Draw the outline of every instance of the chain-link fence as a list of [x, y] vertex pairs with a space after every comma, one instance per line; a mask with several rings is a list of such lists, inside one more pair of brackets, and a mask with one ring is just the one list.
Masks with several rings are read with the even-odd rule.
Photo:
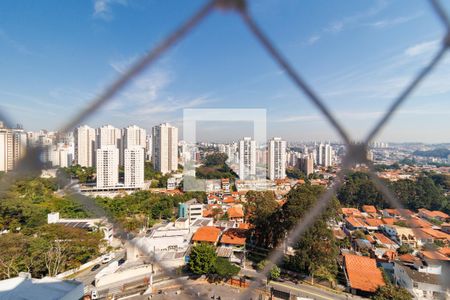
[[[286, 236], [286, 240], [291, 244], [296, 243], [305, 231], [309, 228], [328, 205], [338, 189], [343, 185], [345, 175], [352, 167], [358, 164], [364, 164], [368, 166], [370, 177], [375, 185], [391, 206], [398, 209], [404, 219], [408, 219], [400, 202], [385, 184], [376, 174], [373, 165], [367, 158], [368, 145], [377, 135], [398, 109], [419, 86], [442, 59], [450, 46], [450, 19], [439, 0], [428, 0], [430, 6], [445, 28], [445, 35], [442, 39], [441, 47], [434, 55], [429, 63], [414, 76], [411, 81], [393, 101], [389, 109], [369, 133], [362, 143], [353, 143], [351, 138], [319, 96], [276, 47], [262, 29], [257, 24], [247, 7], [247, 0], [210, 0], [192, 16], [164, 39], [154, 48], [132, 65], [98, 96], [91, 101], [89, 105], [58, 130], [61, 134], [69, 132], [111, 100], [122, 89], [145, 70], [150, 67], [173, 46], [184, 38], [210, 14], [217, 9], [230, 11], [240, 16], [243, 22], [254, 37], [267, 52], [270, 58], [274, 60], [295, 85], [321, 113], [326, 120], [331, 124], [345, 144], [346, 148], [346, 154], [342, 161], [341, 169], [330, 187], [322, 194], [314, 205]], [[1, 178], [0, 187], [0, 192], [6, 191], [13, 182], [31, 172], [40, 172], [44, 166], [40, 159], [41, 153], [46, 150], [42, 148], [34, 148], [28, 150], [26, 155], [20, 162], [13, 172], [9, 172]], [[72, 185], [67, 185], [66, 192], [72, 195], [88, 210], [97, 216], [106, 216], [114, 225], [115, 234], [124, 242], [132, 242], [134, 235], [125, 230], [102, 208], [97, 205], [89, 198], [77, 192]], [[240, 294], [240, 299], [255, 299], [258, 289], [274, 265], [280, 263], [284, 255], [282, 249], [277, 248], [270, 251], [268, 258], [269, 263], [258, 273], [255, 279], [245, 291]], [[154, 259], [153, 263], [159, 266], [162, 271], [174, 275], [161, 261]], [[0, 112], [0, 117], [8, 127], [12, 128], [11, 123], [4, 112]], [[190, 298], [202, 298], [199, 294], [193, 293]], [[186, 279], [177, 278], [179, 284], [184, 284]], [[450, 274], [443, 274], [443, 279]]]

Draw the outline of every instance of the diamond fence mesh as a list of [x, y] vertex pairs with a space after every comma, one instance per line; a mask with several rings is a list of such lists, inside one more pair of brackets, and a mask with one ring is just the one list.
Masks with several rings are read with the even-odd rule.
[[[247, 0], [210, 0], [193, 15], [123, 73], [84, 109], [57, 131], [61, 133], [68, 133], [94, 113], [100, 109], [135, 78], [152, 65], [172, 47], [188, 35], [206, 17], [218, 9], [227, 10], [239, 15], [243, 22], [254, 37], [267, 52], [270, 59], [274, 60], [294, 84], [320, 112], [336, 131], [345, 144], [347, 150], [342, 162], [341, 168], [332, 184], [319, 198], [315, 204], [287, 235], [285, 240], [290, 244], [295, 244], [326, 208], [337, 191], [342, 186], [346, 173], [354, 166], [358, 164], [366, 164], [369, 168], [369, 175], [376, 187], [391, 206], [398, 209], [403, 218], [407, 219], [401, 203], [390, 189], [377, 175], [371, 162], [367, 160], [367, 150], [369, 144], [392, 117], [398, 109], [419, 86], [440, 62], [450, 47], [450, 19], [439, 0], [429, 0], [430, 6], [445, 28], [446, 32], [440, 48], [427, 65], [414, 76], [411, 81], [393, 101], [391, 105], [384, 115], [369, 133], [362, 143], [354, 143], [350, 137], [320, 97], [287, 60], [257, 24], [247, 8]], [[40, 158], [45, 148], [41, 147], [30, 148], [13, 172], [9, 172], [2, 177], [0, 183], [0, 197], [17, 180], [31, 173], [39, 172], [45, 167]], [[106, 217], [114, 226], [115, 235], [125, 243], [133, 243], [134, 235], [121, 227], [119, 223], [101, 207], [95, 204], [92, 199], [83, 195], [71, 185], [67, 185], [64, 190], [69, 193], [87, 210], [96, 216]], [[284, 251], [278, 247], [268, 253], [268, 264], [260, 271], [247, 289], [241, 293], [239, 299], [254, 299], [263, 293], [263, 282], [274, 264], [278, 264], [283, 259]], [[174, 277], [178, 284], [182, 285], [186, 283], [186, 279], [174, 276], [173, 272], [166, 267], [163, 262], [153, 257], [152, 262], [159, 267], [162, 272]], [[194, 288], [193, 293], [184, 297], [196, 299], [200, 298], [209, 299], [208, 295], [196, 293]], [[5, 112], [0, 112], [0, 119], [11, 128], [11, 123]], [[69, 179], [62, 179], [66, 184]], [[450, 274], [444, 274], [444, 279]], [[145, 253], [146, 249], [139, 249]], [[147, 253], [150, 258], [152, 253]]]

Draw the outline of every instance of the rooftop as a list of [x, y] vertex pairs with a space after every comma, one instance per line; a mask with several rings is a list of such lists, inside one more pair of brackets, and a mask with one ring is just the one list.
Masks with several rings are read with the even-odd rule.
[[210, 226], [203, 226], [205, 227], [200, 227], [195, 233], [193, 236], [192, 241], [199, 242], [206, 242], [215, 243], [218, 241], [221, 231], [221, 229], [216, 227]]
[[223, 244], [237, 245], [240, 246], [245, 245], [246, 239], [246, 237], [245, 230], [234, 228], [232, 228], [225, 231], [222, 236], [220, 242]]
[[29, 274], [25, 273], [21, 273], [19, 276], [3, 280], [0, 281], [0, 299], [11, 299], [34, 300], [61, 299], [68, 296], [70, 293], [72, 299], [80, 299], [83, 295], [83, 283], [72, 280], [63, 280], [47, 277], [40, 279], [36, 279], [30, 278]]
[[345, 267], [348, 277], [349, 284], [351, 288], [367, 292], [375, 292], [379, 286], [384, 286], [385, 283], [380, 270], [377, 268], [375, 259], [370, 258], [368, 257], [351, 254], [345, 254], [344, 257]]

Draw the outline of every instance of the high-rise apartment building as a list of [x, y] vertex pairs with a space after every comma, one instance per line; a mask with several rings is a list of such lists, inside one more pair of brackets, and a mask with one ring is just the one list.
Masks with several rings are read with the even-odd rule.
[[298, 159], [298, 168], [304, 173], [308, 176], [314, 172], [314, 158], [312, 154], [309, 154], [305, 156]]
[[[146, 134], [146, 130], [135, 125], [134, 125], [126, 127], [122, 131], [122, 145], [121, 154], [120, 152], [121, 157], [120, 164], [124, 166], [124, 154], [126, 149], [135, 147], [136, 146], [142, 147], [144, 150], [147, 146], [146, 139], [147, 135]], [[143, 153], [145, 159], [145, 150]]]
[[250, 179], [254, 179], [256, 175], [256, 142], [249, 137], [244, 137], [239, 143], [239, 178], [242, 180]]
[[21, 158], [23, 158], [26, 152], [27, 144], [27, 135], [20, 126], [15, 129], [6, 128], [2, 122], [0, 122], [0, 171], [5, 172], [12, 171], [18, 164]]
[[286, 141], [283, 141], [280, 137], [275, 137], [269, 141], [268, 146], [268, 159], [267, 163], [268, 167], [268, 176], [270, 180], [281, 179], [285, 178], [286, 174]]
[[75, 152], [75, 163], [81, 166], [86, 167], [92, 167], [96, 165], [95, 160], [96, 162], [96, 137], [95, 130], [87, 125], [79, 126], [74, 132]]
[[333, 163], [333, 150], [330, 144], [325, 144], [320, 143], [317, 147], [316, 152], [316, 164], [321, 166], [328, 167], [332, 165]]
[[122, 134], [121, 130], [110, 125], [105, 125], [101, 127], [96, 129], [97, 150], [98, 149], [100, 149], [106, 146], [114, 145], [116, 148], [121, 149]]
[[118, 173], [119, 169], [119, 150], [116, 146], [112, 145], [108, 145], [96, 150], [96, 155], [97, 159], [96, 160], [97, 188], [107, 188], [116, 187], [118, 183], [119, 175]]
[[144, 148], [139, 146], [133, 146], [125, 149], [124, 154], [124, 183], [126, 187], [141, 188], [144, 186]]
[[169, 173], [178, 169], [178, 128], [166, 123], [152, 127], [152, 135], [153, 139], [152, 144], [153, 148], [152, 153], [152, 162], [155, 169], [160, 172], [164, 174]]

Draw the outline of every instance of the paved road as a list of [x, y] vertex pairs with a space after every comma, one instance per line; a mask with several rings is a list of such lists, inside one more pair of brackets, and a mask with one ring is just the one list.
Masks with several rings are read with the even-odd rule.
[[101, 264], [100, 262], [100, 268], [96, 269], [95, 271], [91, 271], [92, 267], [86, 269], [86, 270], [82, 271], [76, 275], [74, 279], [75, 279], [84, 283], [85, 287], [85, 291], [89, 291], [90, 292], [95, 287], [91, 284], [95, 279], [96, 274], [98, 273], [111, 263], [117, 261], [125, 257], [125, 252], [123, 251], [121, 252], [116, 252], [115, 257], [110, 263], [106, 264]]

